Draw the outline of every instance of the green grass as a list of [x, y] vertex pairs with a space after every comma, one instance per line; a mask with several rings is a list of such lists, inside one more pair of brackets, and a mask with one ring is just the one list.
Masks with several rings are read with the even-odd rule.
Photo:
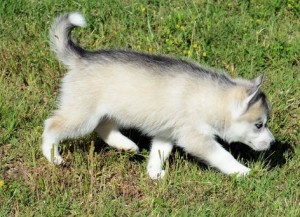
[[[131, 1], [112, 1], [84, 0], [70, 1], [2, 0], [0, 6], [0, 216], [300, 216], [300, 148], [299, 144], [300, 52], [300, 7], [298, 1], [293, 0], [283, 1], [196, 1], [181, 0], [169, 1]], [[260, 154], [244, 149], [231, 148], [233, 153], [254, 170], [247, 178], [238, 178], [225, 176], [214, 170], [203, 167], [194, 159], [189, 157], [177, 150], [172, 155], [166, 166], [168, 177], [160, 182], [150, 180], [146, 173], [147, 149], [143, 149], [138, 155], [123, 153], [107, 147], [93, 134], [81, 139], [62, 142], [62, 154], [66, 161], [66, 165], [57, 167], [48, 163], [39, 150], [43, 128], [43, 121], [55, 107], [60, 80], [66, 70], [55, 58], [48, 45], [48, 31], [53, 20], [58, 14], [70, 11], [79, 11], [86, 15], [88, 27], [75, 31], [74, 36], [80, 44], [89, 49], [110, 48], [131, 49], [192, 59], [204, 65], [226, 70], [230, 75], [252, 78], [263, 72], [267, 74], [263, 87], [273, 105], [273, 110], [269, 125], [278, 142], [270, 151]]]

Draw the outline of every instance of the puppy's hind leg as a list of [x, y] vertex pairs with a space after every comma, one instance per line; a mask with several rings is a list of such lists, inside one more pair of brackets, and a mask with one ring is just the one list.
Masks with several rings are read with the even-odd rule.
[[160, 179], [164, 177], [165, 173], [163, 169], [164, 162], [167, 160], [172, 150], [173, 146], [171, 142], [170, 141], [158, 138], [154, 138], [152, 142], [152, 144], [148, 163], [147, 168], [147, 172], [151, 179]]
[[139, 149], [137, 145], [132, 141], [126, 137], [119, 131], [118, 126], [113, 120], [105, 120], [99, 124], [96, 129], [97, 134], [102, 138], [104, 142], [113, 147], [122, 150], [137, 152]]
[[85, 135], [93, 131], [97, 125], [99, 120], [99, 116], [89, 116], [88, 113], [82, 114], [82, 112], [76, 112], [69, 110], [60, 110], [55, 113], [56, 114], [45, 121], [45, 127], [44, 132], [42, 138], [42, 150], [43, 154], [48, 160], [48, 161], [52, 162], [56, 164], [62, 164], [63, 160], [59, 153], [58, 146], [59, 141], [68, 138], [74, 138]]
[[55, 121], [54, 118], [51, 118], [45, 121], [45, 129], [42, 138], [43, 141], [41, 146], [43, 154], [47, 159], [48, 161], [53, 162], [53, 163], [58, 165], [62, 163], [63, 162], [63, 158], [60, 156], [58, 148], [58, 144], [60, 139], [58, 133], [55, 133], [52, 129]]

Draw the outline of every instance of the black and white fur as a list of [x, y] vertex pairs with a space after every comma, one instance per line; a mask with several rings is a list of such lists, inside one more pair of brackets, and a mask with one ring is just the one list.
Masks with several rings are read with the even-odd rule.
[[225, 174], [234, 174], [245, 175], [251, 170], [240, 163], [215, 140], [216, 135], [229, 142], [242, 142], [257, 150], [266, 150], [275, 139], [266, 126], [270, 108], [265, 95], [260, 91], [263, 75], [251, 81], [242, 79], [233, 79], [225, 74], [219, 74], [204, 68], [197, 64], [168, 57], [151, 55], [128, 51], [108, 50], [88, 51], [80, 47], [71, 40], [71, 31], [75, 26], [86, 26], [84, 17], [78, 13], [69, 13], [57, 18], [50, 31], [51, 44], [59, 60], [69, 68], [69, 72], [65, 75], [62, 81], [58, 108], [50, 118], [46, 120], [43, 136], [42, 150], [45, 157], [56, 164], [60, 164], [63, 160], [58, 151], [58, 144], [60, 140], [68, 138], [76, 138], [94, 131], [110, 146], [123, 150], [138, 151], [138, 146], [132, 141], [120, 133], [119, 128], [135, 127], [153, 138], [147, 170], [149, 176], [153, 179], [162, 178], [166, 172], [162, 169], [165, 161], [169, 156], [175, 144], [194, 156], [198, 157]]

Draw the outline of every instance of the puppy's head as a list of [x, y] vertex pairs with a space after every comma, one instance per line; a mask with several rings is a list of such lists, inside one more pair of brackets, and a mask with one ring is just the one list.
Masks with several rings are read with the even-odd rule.
[[267, 127], [267, 120], [269, 116], [270, 112], [270, 106], [264, 93], [260, 91], [260, 87], [263, 79], [263, 74], [257, 78], [249, 82], [242, 85], [242, 87], [236, 90], [234, 102], [231, 111], [232, 117], [230, 122], [226, 131], [226, 139], [231, 142], [240, 142], [245, 144], [249, 146], [253, 149], [258, 151], [267, 150], [274, 141], [274, 137]]

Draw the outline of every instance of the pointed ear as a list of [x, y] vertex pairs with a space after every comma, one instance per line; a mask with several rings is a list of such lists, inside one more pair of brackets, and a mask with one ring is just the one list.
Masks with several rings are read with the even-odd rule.
[[251, 81], [252, 85], [248, 86], [246, 90], [246, 95], [244, 99], [238, 103], [238, 105], [236, 108], [234, 117], [238, 117], [246, 112], [250, 106], [254, 104], [259, 98], [260, 94], [260, 92], [259, 90], [262, 84], [263, 78], [264, 78], [264, 74], [263, 74], [258, 77], [252, 80]]
[[261, 86], [265, 75], [263, 74], [265, 73], [262, 74], [258, 77], [252, 80], [251, 81], [254, 87], [259, 88], [261, 87], [259, 86]]
[[259, 92], [259, 90], [262, 84], [264, 76], [264, 74], [261, 74], [260, 76], [252, 80], [251, 81], [253, 85], [247, 90], [248, 95], [245, 100], [244, 102], [247, 106], [251, 101], [251, 100], [255, 99], [255, 97]]

